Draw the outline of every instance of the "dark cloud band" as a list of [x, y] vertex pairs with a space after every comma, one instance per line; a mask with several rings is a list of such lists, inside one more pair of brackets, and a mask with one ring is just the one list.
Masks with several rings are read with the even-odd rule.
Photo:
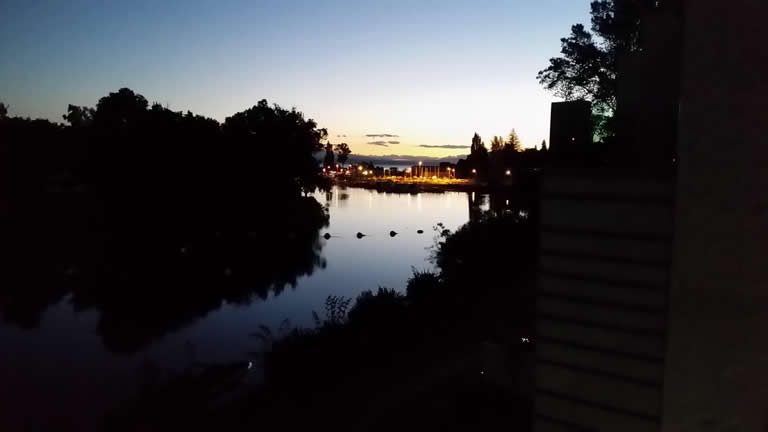
[[368, 134], [364, 136], [370, 138], [399, 138], [399, 135], [391, 134]]
[[424, 148], [430, 148], [449, 149], [463, 149], [470, 148], [470, 146], [460, 145], [419, 145], [419, 147]]

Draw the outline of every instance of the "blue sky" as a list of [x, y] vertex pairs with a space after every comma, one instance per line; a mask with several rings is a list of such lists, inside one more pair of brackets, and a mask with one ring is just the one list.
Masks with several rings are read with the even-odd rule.
[[[11, 114], [60, 120], [68, 103], [93, 106], [101, 96], [126, 86], [175, 110], [189, 110], [221, 120], [265, 98], [286, 107], [296, 107], [328, 129], [331, 142], [348, 142], [355, 153], [441, 156], [466, 152], [462, 149], [434, 146], [468, 146], [476, 130], [488, 144], [492, 135], [505, 135], [514, 127], [527, 147], [548, 139], [549, 105], [555, 98], [541, 88], [534, 77], [559, 50], [559, 41], [575, 22], [589, 23], [589, 0], [425, 1], [265, 1], [253, 0], [75, 1], [4, 0], [0, 5], [0, 100], [10, 105]], [[366, 137], [386, 134], [398, 137]]]

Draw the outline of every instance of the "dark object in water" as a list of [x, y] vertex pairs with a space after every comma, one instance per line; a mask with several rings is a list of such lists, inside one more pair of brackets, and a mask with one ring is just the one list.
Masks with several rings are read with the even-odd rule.
[[361, 232], [358, 232], [356, 235], [358, 239], [360, 239], [364, 237], [366, 235], [361, 233]]
[[395, 237], [397, 235], [397, 231], [396, 233], [393, 229], [392, 231], [389, 232], [391, 233], [389, 233], [391, 237]]
[[326, 240], [330, 239], [332, 237], [329, 233], [325, 233], [323, 236]]
[[424, 231], [420, 229], [418, 230], [417, 231], [418, 234], [423, 234], [424, 232]]

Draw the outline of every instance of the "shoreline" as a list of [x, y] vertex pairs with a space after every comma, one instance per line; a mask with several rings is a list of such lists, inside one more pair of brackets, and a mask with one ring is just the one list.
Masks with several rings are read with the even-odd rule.
[[401, 193], [417, 193], [424, 192], [428, 193], [455, 192], [480, 192], [496, 190], [510, 190], [512, 186], [503, 186], [491, 187], [486, 183], [477, 182], [469, 180], [445, 180], [441, 181], [425, 180], [421, 180], [402, 181], [401, 179], [395, 180], [391, 178], [355, 179], [350, 180], [334, 178], [334, 185], [376, 190], [380, 192]]

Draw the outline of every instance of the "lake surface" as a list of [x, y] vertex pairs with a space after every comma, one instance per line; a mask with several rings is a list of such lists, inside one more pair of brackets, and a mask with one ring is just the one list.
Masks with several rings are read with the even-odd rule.
[[[488, 206], [488, 196], [454, 192], [435, 194], [393, 194], [353, 188], [343, 189], [337, 187], [330, 193], [317, 193], [314, 198], [329, 209], [329, 225], [319, 230], [312, 264], [297, 275], [295, 286], [270, 291], [262, 298], [257, 296], [245, 302], [230, 302], [221, 297], [214, 306], [196, 315], [182, 314], [185, 318], [131, 352], [110, 349], [100, 320], [103, 309], [75, 307], [70, 293], [44, 309], [37, 325], [26, 328], [0, 321], [0, 430], [51, 428], [59, 430], [97, 428], [103, 414], [133, 397], [148, 376], [164, 370], [182, 370], [194, 362], [213, 363], [247, 361], [250, 353], [262, 347], [250, 334], [263, 324], [275, 329], [287, 318], [293, 326], [312, 326], [312, 310], [322, 315], [325, 299], [330, 295], [354, 298], [362, 291], [376, 289], [381, 286], [402, 290], [413, 269], [432, 269], [429, 259], [435, 235], [433, 228], [439, 221], [452, 231], [467, 222], [472, 209], [481, 210]], [[263, 253], [269, 254], [273, 245], [263, 244]], [[142, 310], [136, 310], [137, 321], [141, 320]], [[325, 232], [333, 236], [327, 240], [321, 237]], [[168, 316], [177, 316], [176, 311], [168, 310]], [[366, 236], [358, 240], [357, 232]]]

